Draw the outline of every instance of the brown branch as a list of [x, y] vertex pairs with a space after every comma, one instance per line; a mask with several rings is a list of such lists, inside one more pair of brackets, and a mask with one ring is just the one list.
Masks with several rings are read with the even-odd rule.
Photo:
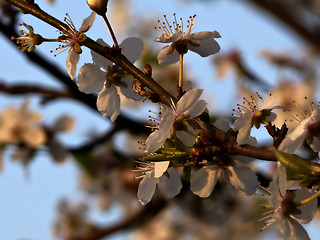
[[73, 96], [70, 92], [66, 91], [58, 91], [42, 87], [23, 85], [18, 85], [10, 86], [0, 83], [0, 91], [6, 93], [14, 95], [24, 94], [29, 93], [42, 94], [48, 96], [46, 97], [55, 98], [72, 98]]
[[167, 206], [167, 202], [165, 200], [161, 199], [157, 199], [152, 201], [136, 214], [115, 225], [103, 228], [94, 226], [87, 232], [81, 236], [78, 236], [72, 237], [66, 240], [96, 240], [101, 239], [114, 233], [121, 230], [126, 230], [142, 225], [143, 223], [147, 223], [147, 222], [158, 214], [163, 209]]

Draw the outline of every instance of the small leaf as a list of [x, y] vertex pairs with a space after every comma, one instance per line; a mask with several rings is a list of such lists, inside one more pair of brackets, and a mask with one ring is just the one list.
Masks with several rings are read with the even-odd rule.
[[313, 170], [310, 162], [296, 155], [291, 154], [275, 150], [275, 153], [278, 160], [285, 168], [286, 166], [287, 174], [287, 178], [290, 179], [302, 179], [308, 176], [312, 176]]

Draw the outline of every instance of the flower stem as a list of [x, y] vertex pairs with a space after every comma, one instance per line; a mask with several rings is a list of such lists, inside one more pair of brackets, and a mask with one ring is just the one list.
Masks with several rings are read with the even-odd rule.
[[115, 46], [118, 47], [119, 47], [116, 37], [114, 33], [111, 25], [106, 15], [101, 15], [106, 23], [112, 38]]
[[183, 94], [182, 85], [183, 87], [183, 55], [185, 54], [181, 53], [180, 54], [180, 67], [179, 76], [178, 89], [177, 87], [178, 93], [178, 98], [179, 100], [182, 96]]
[[319, 191], [313, 195], [312, 196], [297, 203], [298, 206], [306, 204], [310, 202], [319, 197], [320, 197], [320, 191]]
[[181, 88], [182, 88], [183, 82], [183, 58], [184, 54], [182, 53], [180, 53], [180, 65], [179, 80], [178, 87]]

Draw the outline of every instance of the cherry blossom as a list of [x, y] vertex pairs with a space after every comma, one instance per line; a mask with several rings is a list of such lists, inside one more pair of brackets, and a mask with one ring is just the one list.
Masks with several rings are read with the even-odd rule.
[[92, 26], [95, 19], [96, 13], [92, 12], [89, 16], [82, 21], [81, 27], [77, 30], [72, 21], [69, 15], [66, 16], [65, 21], [67, 23], [67, 27], [62, 32], [62, 36], [58, 37], [58, 41], [62, 42], [67, 44], [57, 48], [56, 51], [62, 50], [63, 51], [69, 49], [68, 54], [66, 61], [66, 65], [68, 69], [68, 73], [71, 79], [74, 79], [76, 74], [77, 69], [77, 65], [80, 59], [80, 55], [82, 51], [80, 46], [82, 42], [86, 39], [86, 35], [84, 33], [88, 31]]
[[23, 143], [33, 148], [37, 148], [46, 142], [46, 134], [43, 128], [40, 126], [38, 124], [42, 118], [41, 114], [29, 111], [29, 102], [27, 99], [20, 108], [16, 108], [10, 107], [4, 110], [0, 115], [0, 144], [4, 144]]
[[232, 115], [238, 117], [235, 122], [233, 129], [237, 131], [239, 130], [237, 137], [237, 142], [239, 145], [246, 144], [248, 140], [250, 135], [251, 129], [254, 125], [258, 129], [262, 123], [269, 122], [267, 123], [274, 121], [276, 118], [276, 114], [271, 111], [277, 109], [287, 109], [281, 106], [275, 106], [276, 98], [271, 98], [273, 97], [268, 98], [268, 101], [264, 102], [261, 96], [257, 92], [258, 102], [251, 96], [251, 100], [246, 99], [248, 98], [243, 98], [243, 104], [238, 104], [237, 110], [232, 110], [237, 113]]
[[[144, 173], [143, 178], [140, 182], [137, 195], [140, 202], [143, 205], [147, 204], [151, 200], [155, 190], [157, 184], [163, 193], [164, 192], [169, 198], [176, 196], [180, 192], [182, 185], [178, 172], [172, 167], [168, 168], [170, 161], [165, 161], [163, 162], [140, 163], [143, 165], [138, 171], [142, 171]], [[167, 172], [167, 174], [163, 173]]]
[[305, 140], [315, 152], [320, 152], [320, 143], [319, 139], [320, 133], [320, 108], [313, 105], [310, 105], [310, 109], [313, 109], [311, 113], [307, 112], [302, 112], [302, 116], [300, 117], [301, 114], [295, 117], [295, 118], [299, 123], [286, 137], [279, 146], [279, 150], [290, 153], [294, 153], [296, 151], [301, 147]]
[[[90, 94], [90, 93], [99, 92], [97, 103], [97, 107], [104, 117], [109, 117], [113, 122], [120, 113], [120, 94], [137, 101], [143, 98], [134, 93], [131, 86], [132, 78], [128, 77], [123, 70], [107, 59], [92, 51], [91, 52], [94, 64], [86, 64], [80, 68], [77, 84], [80, 91]], [[132, 37], [124, 40], [119, 46], [122, 50], [122, 54], [127, 57], [129, 61], [134, 62], [139, 59], [143, 48], [143, 43], [141, 39]], [[102, 39], [98, 39], [97, 42], [104, 46], [108, 46]]]
[[33, 27], [30, 25], [25, 24], [27, 23], [21, 23], [23, 24], [19, 24], [19, 26], [23, 26], [29, 31], [27, 32], [23, 30], [20, 30], [20, 33], [25, 36], [14, 38], [16, 37], [11, 37], [12, 40], [16, 40], [17, 44], [21, 44], [21, 47], [17, 48], [23, 51], [29, 50], [27, 51], [29, 52], [33, 52], [35, 49], [36, 45], [40, 45], [45, 39], [40, 35], [39, 34], [35, 34], [34, 31]]
[[288, 187], [286, 177], [286, 171], [284, 167], [280, 165], [277, 169], [272, 181], [269, 186], [267, 198], [270, 201], [265, 206], [266, 209], [272, 209], [266, 212], [261, 220], [265, 220], [265, 223], [263, 229], [271, 225], [271, 224], [275, 224], [283, 238], [288, 240], [295, 239], [297, 240], [302, 239], [310, 239], [307, 233], [301, 224], [305, 224], [310, 222], [313, 218], [315, 214], [317, 206], [317, 198], [308, 203], [302, 205], [296, 204], [300, 201], [309, 198], [312, 194], [309, 189], [304, 188], [294, 191], [287, 191]]
[[157, 57], [159, 64], [163, 64], [165, 65], [175, 63], [179, 61], [179, 54], [185, 54], [189, 50], [198, 53], [200, 56], [205, 57], [212, 55], [220, 51], [220, 47], [218, 43], [213, 38], [221, 38], [220, 34], [216, 31], [206, 31], [194, 33], [191, 33], [194, 27], [196, 15], [190, 18], [188, 22], [188, 28], [186, 33], [183, 32], [183, 22], [180, 18], [181, 24], [177, 21], [175, 13], [174, 18], [173, 26], [170, 25], [165, 14], [164, 16], [165, 22], [161, 23], [160, 20], [158, 21], [160, 26], [156, 29], [160, 31], [161, 36], [155, 39], [156, 42], [167, 43], [171, 43], [171, 45], [164, 47], [159, 53]]
[[162, 106], [161, 115], [161, 120], [157, 130], [150, 134], [146, 141], [146, 152], [150, 153], [154, 152], [162, 146], [168, 137], [169, 138], [171, 136], [171, 132], [174, 126], [174, 124], [181, 120], [191, 119], [196, 117], [203, 113], [206, 109], [207, 103], [203, 100], [199, 100], [200, 97], [203, 91], [202, 89], [193, 89], [188, 91], [181, 97], [175, 107], [173, 102], [171, 107], [164, 105]]

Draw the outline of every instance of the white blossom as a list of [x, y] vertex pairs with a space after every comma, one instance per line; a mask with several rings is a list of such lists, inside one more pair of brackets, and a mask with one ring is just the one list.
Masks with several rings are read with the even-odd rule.
[[82, 51], [79, 43], [80, 43], [86, 39], [86, 35], [84, 33], [88, 31], [91, 27], [92, 26], [95, 19], [96, 13], [92, 12], [87, 18], [82, 21], [81, 27], [77, 30], [73, 23], [68, 14], [67, 15], [65, 19], [65, 21], [67, 24], [67, 28], [65, 28], [62, 32], [62, 36], [60, 36], [58, 40], [67, 44], [56, 49], [56, 52], [60, 50], [64, 51], [68, 49], [68, 55], [66, 61], [66, 65], [68, 69], [68, 73], [71, 79], [75, 79], [77, 69], [77, 65], [80, 59], [80, 55]]
[[204, 90], [201, 89], [193, 89], [188, 91], [181, 97], [176, 106], [172, 103], [172, 106], [170, 107], [163, 105], [161, 112], [161, 121], [158, 127], [158, 130], [154, 131], [146, 140], [146, 152], [150, 153], [154, 152], [158, 149], [163, 145], [167, 138], [169, 138], [175, 122], [178, 118], [189, 119], [195, 118], [204, 112], [206, 108], [207, 104], [204, 100], [199, 100], [200, 96]]
[[309, 108], [313, 109], [311, 113], [307, 112], [303, 112], [301, 117], [296, 115], [295, 120], [300, 122], [294, 129], [294, 130], [289, 133], [281, 143], [279, 146], [279, 150], [290, 153], [294, 153], [296, 151], [301, 147], [305, 140], [307, 140], [307, 142], [310, 146], [315, 152], [320, 152], [320, 143], [319, 139], [320, 133], [320, 108], [318, 107], [315, 108], [312, 104]]
[[[132, 79], [127, 77], [122, 77], [124, 71], [107, 59], [92, 51], [91, 52], [94, 64], [86, 64], [80, 68], [77, 84], [81, 92], [90, 93], [99, 92], [97, 103], [97, 107], [104, 117], [109, 117], [113, 122], [120, 113], [120, 94], [122, 94], [126, 97], [135, 100], [141, 100], [142, 98], [134, 93], [131, 84]], [[124, 40], [119, 46], [123, 55], [127, 57], [132, 63], [139, 59], [143, 48], [143, 43], [141, 39], [132, 37]], [[98, 39], [97, 42], [104, 46], [108, 46], [102, 39]], [[117, 75], [122, 75], [118, 77]]]
[[165, 65], [175, 63], [179, 60], [179, 53], [185, 54], [189, 50], [198, 53], [200, 56], [205, 57], [212, 55], [220, 51], [220, 47], [218, 43], [213, 38], [221, 38], [220, 34], [216, 31], [206, 31], [194, 33], [191, 33], [195, 24], [196, 15], [190, 18], [188, 22], [188, 28], [186, 33], [183, 32], [183, 23], [181, 18], [181, 25], [177, 20], [175, 14], [174, 15], [175, 21], [173, 22], [173, 26], [170, 25], [165, 15], [165, 22], [161, 23], [160, 20], [158, 21], [160, 26], [156, 29], [160, 31], [161, 36], [155, 39], [155, 41], [163, 43], [171, 43], [170, 45], [163, 48], [159, 53], [157, 57], [159, 64], [163, 64]]
[[317, 206], [317, 198], [308, 203], [296, 207], [296, 203], [302, 200], [309, 198], [312, 194], [309, 190], [304, 188], [294, 191], [288, 192], [287, 189], [288, 189], [286, 177], [286, 171], [284, 167], [280, 165], [276, 171], [274, 175], [273, 179], [269, 186], [267, 198], [270, 201], [264, 206], [268, 210], [260, 220], [265, 220], [265, 223], [263, 229], [271, 225], [271, 224], [275, 224], [283, 238], [289, 240], [299, 240], [310, 239], [307, 233], [301, 224], [305, 224], [310, 222], [313, 218], [315, 214]]
[[158, 185], [162, 192], [166, 194], [166, 196], [170, 198], [175, 196], [181, 191], [182, 185], [178, 172], [172, 167], [168, 168], [170, 161], [164, 161], [162, 162], [141, 163], [143, 164], [138, 171], [143, 171], [144, 175], [139, 185], [137, 196], [142, 205], [148, 204], [152, 198], [156, 188], [156, 185]]
[[257, 129], [260, 127], [261, 123], [274, 121], [276, 118], [276, 114], [271, 111], [277, 109], [286, 109], [281, 106], [275, 106], [276, 98], [269, 98], [268, 101], [264, 102], [260, 95], [257, 94], [258, 102], [251, 96], [250, 100], [243, 98], [243, 104], [238, 104], [237, 110], [234, 109], [235, 113], [234, 116], [238, 117], [235, 122], [233, 129], [236, 131], [239, 131], [237, 137], [237, 142], [239, 145], [246, 144], [248, 140], [250, 135], [251, 129], [254, 125]]

